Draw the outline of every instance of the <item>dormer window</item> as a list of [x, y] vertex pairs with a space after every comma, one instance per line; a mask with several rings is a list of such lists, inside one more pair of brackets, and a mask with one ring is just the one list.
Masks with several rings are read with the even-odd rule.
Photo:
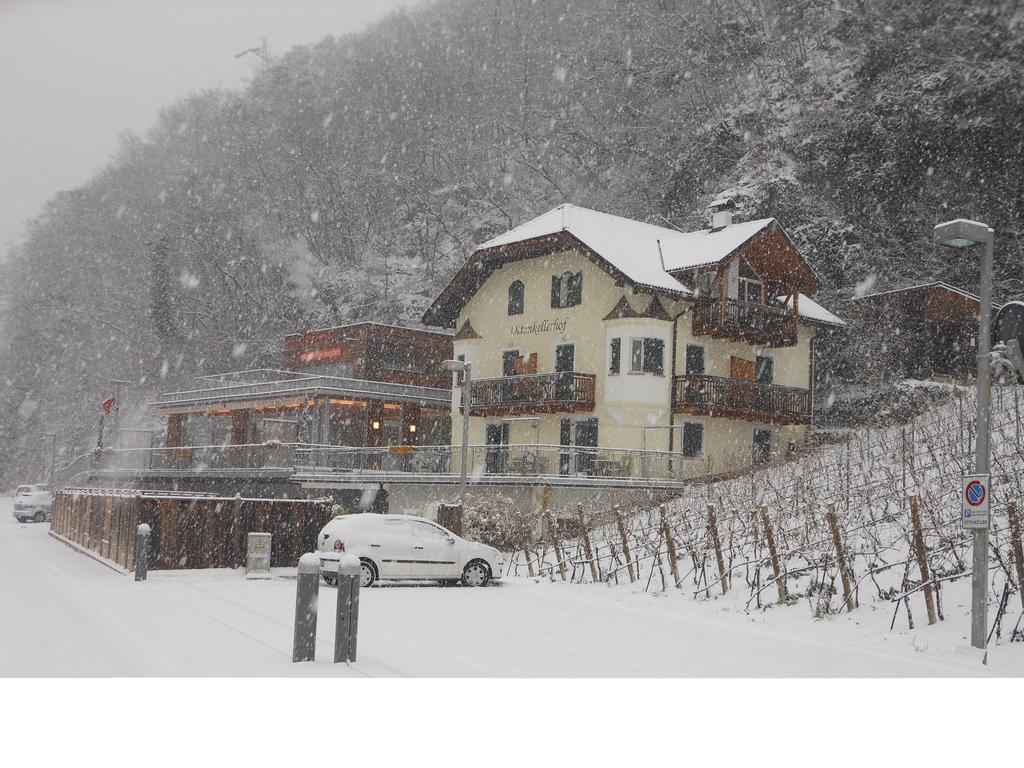
[[523, 314], [524, 310], [524, 284], [519, 280], [515, 280], [510, 285], [508, 289], [508, 315], [510, 316]]
[[562, 308], [578, 306], [582, 301], [582, 272], [574, 273], [567, 271], [560, 275], [553, 276], [551, 286], [551, 308]]

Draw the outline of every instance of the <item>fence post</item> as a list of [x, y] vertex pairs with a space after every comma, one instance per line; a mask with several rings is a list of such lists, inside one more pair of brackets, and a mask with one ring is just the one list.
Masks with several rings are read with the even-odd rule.
[[843, 546], [837, 520], [834, 503], [828, 503], [826, 518], [831, 529], [839, 569], [843, 586], [844, 600], [848, 612], [852, 612], [854, 606], [850, 581], [845, 552]]
[[138, 524], [137, 533], [135, 559], [135, 581], [145, 581], [147, 577], [149, 549], [149, 544], [151, 529], [149, 525], [145, 523]]
[[625, 527], [622, 517], [620, 507], [616, 504], [614, 511], [616, 518], [617, 526], [623, 550], [623, 556], [627, 565], [628, 572], [631, 583], [635, 582], [636, 576], [632, 559], [631, 559]]
[[1021, 522], [1018, 516], [1017, 507], [1015, 502], [1010, 502], [1007, 507], [1010, 528], [1011, 542], [1018, 582], [1018, 589], [1022, 603], [1024, 607], [1024, 546], [1022, 546], [1022, 539]]
[[780, 604], [785, 603], [787, 596], [787, 588], [781, 574], [781, 568], [767, 506], [762, 506], [760, 511], [773, 571], [774, 578], [776, 583]]
[[676, 588], [681, 588], [681, 584], [678, 569], [677, 554], [675, 544], [669, 524], [667, 512], [667, 504], [662, 503], [659, 507], [662, 531], [667, 545], [667, 551], [670, 569]]
[[347, 554], [340, 557], [338, 572], [334, 658], [335, 663], [356, 661], [360, 579], [361, 565], [356, 555]]
[[298, 565], [293, 647], [293, 662], [314, 661], [315, 651], [319, 584], [320, 578], [320, 557], [314, 553], [305, 553], [300, 558]]
[[723, 594], [727, 593], [729, 587], [720, 540], [715, 509], [714, 505], [710, 504], [707, 507], [709, 532], [711, 533], [713, 546], [715, 550], [717, 565]]
[[914, 550], [920, 569], [928, 616], [929, 626], [937, 622], [933, 589], [926, 555], [927, 551], [924, 543], [922, 527], [920, 516], [920, 504], [918, 496], [912, 495], [909, 500], [913, 530], [913, 540]]
[[590, 568], [593, 583], [598, 583], [599, 579], [592, 546], [590, 539], [582, 504], [580, 504], [577, 509], [578, 517], [585, 554], [588, 560]]

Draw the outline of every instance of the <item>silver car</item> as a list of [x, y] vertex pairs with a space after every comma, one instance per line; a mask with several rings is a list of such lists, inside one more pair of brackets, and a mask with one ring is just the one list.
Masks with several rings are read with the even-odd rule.
[[53, 496], [46, 485], [37, 484], [18, 486], [15, 493], [15, 502], [13, 512], [15, 518], [20, 522], [31, 520], [42, 523], [51, 519]]
[[331, 520], [322, 530], [318, 539], [318, 552], [321, 562], [321, 574], [327, 583], [336, 584], [339, 557], [345, 553], [357, 556], [361, 564], [361, 587], [369, 587], [378, 580], [433, 580], [445, 585], [453, 585], [460, 581], [467, 586], [486, 586], [490, 581], [500, 579], [504, 563], [501, 553], [495, 548], [463, 539], [445, 528], [425, 518], [404, 515], [364, 513], [339, 516]]

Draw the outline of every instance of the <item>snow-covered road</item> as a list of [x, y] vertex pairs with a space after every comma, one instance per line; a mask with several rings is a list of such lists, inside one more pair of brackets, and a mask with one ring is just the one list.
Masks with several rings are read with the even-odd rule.
[[137, 583], [50, 537], [46, 525], [17, 523], [10, 514], [11, 499], [0, 497], [0, 675], [13, 676], [247, 675], [484, 676], [821, 676], [908, 676], [986, 674], [992, 671], [967, 658], [916, 653], [904, 642], [857, 642], [852, 636], [823, 625], [781, 628], [671, 595], [656, 597], [623, 589], [543, 583], [523, 579], [480, 590], [426, 586], [383, 586], [362, 592], [358, 662], [351, 666], [331, 664], [334, 590], [321, 587], [321, 610], [316, 663], [294, 664], [290, 661], [295, 582], [285, 577], [251, 582], [233, 570], [154, 572], [146, 583]]

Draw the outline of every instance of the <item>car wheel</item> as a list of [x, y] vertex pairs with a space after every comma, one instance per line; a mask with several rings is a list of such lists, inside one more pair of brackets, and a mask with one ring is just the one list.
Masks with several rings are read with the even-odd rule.
[[375, 565], [371, 561], [364, 559], [360, 559], [360, 588], [367, 588], [373, 585], [377, 579], [377, 573]]
[[322, 577], [324, 582], [329, 586], [336, 586], [338, 582], [338, 577], [325, 574]]
[[21, 517], [20, 516], [16, 518], [17, 522], [21, 523], [25, 523], [27, 518]]
[[469, 587], [481, 587], [486, 586], [490, 579], [491, 575], [490, 570], [486, 563], [480, 560], [475, 560], [467, 564], [463, 572], [462, 583]]
[[37, 511], [34, 516], [34, 522], [41, 523], [45, 521], [45, 513], [42, 511]]

